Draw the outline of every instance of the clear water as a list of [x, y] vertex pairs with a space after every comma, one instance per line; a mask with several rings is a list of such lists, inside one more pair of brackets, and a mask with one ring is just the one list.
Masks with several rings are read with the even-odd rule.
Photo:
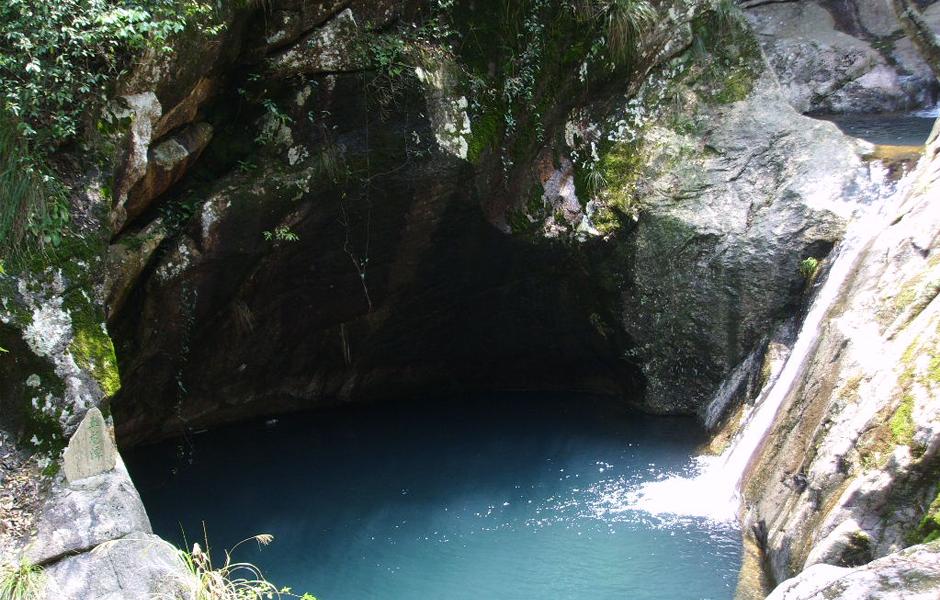
[[865, 115], [843, 115], [820, 117], [835, 123], [846, 135], [859, 138], [877, 145], [910, 146], [921, 146], [925, 144], [937, 118], [916, 114], [867, 114]]
[[129, 450], [124, 455], [149, 511], [156, 533], [179, 543], [181, 526], [191, 541], [202, 538], [202, 521], [216, 552], [256, 533], [272, 533], [276, 538], [269, 547], [241, 546], [234, 559], [256, 562], [272, 582], [315, 594], [321, 600], [445, 600], [629, 599], [634, 600], [731, 599], [741, 559], [740, 531], [735, 526], [691, 518], [670, 518], [627, 509], [618, 502], [626, 490], [682, 470], [705, 437], [693, 420], [657, 418], [614, 412], [588, 397], [505, 397], [350, 409], [281, 418], [277, 425], [249, 424], [195, 436], [188, 442], [172, 442]]

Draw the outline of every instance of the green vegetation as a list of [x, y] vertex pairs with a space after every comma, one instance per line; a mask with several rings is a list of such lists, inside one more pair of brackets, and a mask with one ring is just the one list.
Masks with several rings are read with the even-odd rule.
[[41, 567], [23, 561], [18, 565], [3, 565], [0, 569], [0, 600], [39, 600], [44, 597], [45, 585], [45, 573]]
[[105, 104], [110, 86], [131, 63], [132, 58], [147, 49], [169, 52], [172, 37], [190, 28], [197, 28], [201, 35], [216, 35], [221, 29], [222, 0], [62, 0], [54, 2], [27, 0], [6, 0], [0, 4], [0, 250], [14, 252], [26, 245], [44, 248], [59, 246], [68, 229], [69, 211], [67, 189], [48, 158], [63, 145], [71, 142], [95, 120], [96, 112]]
[[217, 17], [224, 4], [211, 0], [61, 0], [54, 2], [36, 2], [32, 0], [6, 0], [0, 7], [0, 23], [4, 24], [0, 42], [0, 99], [4, 111], [17, 119], [20, 132], [43, 149], [63, 143], [77, 134], [88, 108], [107, 101], [107, 87], [136, 54], [147, 48], [168, 51], [171, 38], [191, 26], [198, 27], [204, 34], [215, 35], [221, 30]]
[[926, 543], [940, 539], [940, 490], [939, 488], [937, 494], [928, 508], [924, 516], [908, 540], [913, 544]]
[[911, 394], [905, 394], [902, 398], [901, 403], [892, 416], [889, 423], [894, 441], [898, 444], [907, 445], [911, 445], [916, 430], [912, 415], [913, 413], [914, 399]]
[[[732, 103], [750, 95], [762, 64], [757, 42], [734, 3], [727, 0], [713, 0], [692, 21], [693, 42], [690, 49], [668, 63], [659, 66], [646, 76], [644, 85], [628, 107], [621, 121], [616, 124], [615, 134], [598, 141], [595, 156], [585, 157], [580, 166], [588, 174], [580, 178], [579, 197], [592, 197], [598, 200], [598, 210], [593, 219], [595, 227], [604, 235], [617, 231], [626, 218], [637, 219], [642, 208], [637, 201], [636, 185], [641, 176], [645, 161], [658, 149], [663, 155], [654, 161], [663, 170], [673, 170], [696, 161], [704, 150], [687, 140], [687, 136], [697, 136], [708, 113], [707, 105]], [[670, 130], [652, 141], [649, 137], [650, 125], [658, 124]]]
[[800, 262], [799, 267], [799, 272], [805, 279], [810, 280], [816, 276], [819, 266], [819, 260], [813, 257], [808, 257]]
[[742, 100], [750, 94], [762, 66], [762, 61], [758, 41], [744, 21], [740, 11], [732, 0], [713, 0], [709, 9], [693, 21], [693, 44], [691, 52], [694, 67], [693, 77], [698, 85], [703, 99], [712, 104], [728, 104]]
[[600, 82], [618, 75], [629, 77], [641, 39], [641, 31], [655, 20], [657, 12], [647, 0], [584, 0], [564, 2], [550, 2], [546, 0], [485, 0], [477, 3], [461, 3], [446, 11], [446, 18], [456, 32], [454, 46], [470, 88], [472, 133], [469, 139], [468, 158], [473, 162], [480, 161], [487, 151], [499, 151], [505, 167], [531, 158], [533, 150], [544, 143], [554, 116], [565, 113], [590, 82]]
[[121, 381], [117, 366], [117, 362], [112, 341], [101, 325], [81, 326], [77, 323], [72, 323], [76, 330], [70, 346], [70, 350], [78, 366], [92, 374], [101, 387], [106, 397], [111, 397], [120, 389]]
[[14, 120], [8, 117], [4, 118], [0, 110], [0, 250], [18, 251], [28, 235], [42, 244], [56, 246], [61, 243], [61, 235], [69, 220], [67, 198], [64, 187], [56, 178], [52, 177], [42, 160], [31, 154], [29, 143], [23, 134], [18, 131]]
[[[178, 558], [190, 577], [179, 582], [187, 587], [193, 600], [268, 600], [290, 598], [301, 600], [318, 600], [311, 594], [296, 595], [288, 588], [279, 588], [264, 578], [259, 569], [255, 565], [245, 562], [233, 562], [232, 555], [241, 545], [252, 542], [265, 546], [273, 542], [273, 536], [269, 534], [260, 534], [243, 540], [228, 550], [224, 550], [224, 559], [221, 564], [214, 564], [207, 536], [204, 531], [205, 550], [199, 543], [194, 543], [191, 550], [178, 549], [162, 539], [157, 542], [168, 547]], [[93, 551], [98, 553], [109, 552], [127, 540], [118, 539], [106, 542]]]
[[644, 31], [653, 27], [658, 17], [657, 11], [648, 0], [582, 0], [580, 9], [581, 13], [589, 18], [603, 22], [605, 36], [611, 59], [620, 64], [627, 64], [634, 61]]
[[604, 207], [596, 213], [594, 220], [595, 227], [603, 234], [607, 234], [619, 228], [621, 219], [627, 216], [634, 217], [638, 215], [640, 208], [636, 187], [644, 161], [638, 143], [617, 143], [601, 156], [601, 160], [591, 172], [595, 176], [588, 180], [588, 187], [592, 195], [597, 195], [604, 199]]
[[286, 226], [278, 226], [272, 231], [264, 231], [263, 236], [266, 241], [275, 241], [296, 242], [300, 239], [298, 235], [292, 231]]

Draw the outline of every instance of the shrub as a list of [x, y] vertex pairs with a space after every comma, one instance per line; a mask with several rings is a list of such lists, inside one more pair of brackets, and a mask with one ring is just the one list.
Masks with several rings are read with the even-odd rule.
[[[173, 577], [172, 581], [186, 589], [186, 597], [192, 600], [269, 600], [291, 598], [299, 600], [318, 600], [309, 593], [297, 595], [288, 588], [279, 588], [264, 578], [257, 566], [246, 562], [233, 562], [232, 555], [241, 545], [251, 542], [266, 546], [274, 540], [271, 534], [261, 534], [246, 538], [224, 552], [224, 561], [220, 564], [213, 563], [210, 547], [204, 528], [203, 538], [205, 549], [198, 543], [193, 544], [192, 550], [179, 549], [161, 538], [154, 541], [157, 545], [167, 547], [179, 560], [186, 573], [182, 578]], [[106, 553], [131, 540], [124, 538], [102, 543], [91, 552], [95, 553]], [[173, 592], [156, 594], [152, 600], [177, 600], [177, 595]]]
[[21, 132], [26, 138], [37, 141], [43, 148], [60, 144], [77, 134], [81, 117], [86, 109], [105, 100], [108, 84], [126, 66], [133, 55], [147, 47], [165, 48], [171, 36], [183, 30], [191, 23], [201, 24], [210, 29], [219, 27], [211, 22], [216, 8], [206, 0], [58, 0], [54, 2], [37, 2], [33, 0], [4, 0], [0, 7], [0, 106], [18, 119]]
[[166, 50], [171, 36], [195, 25], [212, 35], [220, 30], [218, 15], [225, 0], [3, 0], [0, 4], [0, 250], [16, 249], [28, 236], [42, 245], [59, 245], [69, 219], [66, 189], [48, 166], [47, 156], [79, 134], [82, 122], [106, 101], [111, 83], [136, 54], [149, 47]]

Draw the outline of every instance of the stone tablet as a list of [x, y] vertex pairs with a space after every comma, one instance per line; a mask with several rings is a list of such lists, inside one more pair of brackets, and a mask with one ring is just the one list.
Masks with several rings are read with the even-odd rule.
[[103, 416], [98, 408], [92, 408], [86, 414], [78, 428], [70, 440], [64, 454], [64, 470], [66, 478], [70, 483], [109, 471], [115, 468], [117, 451]]

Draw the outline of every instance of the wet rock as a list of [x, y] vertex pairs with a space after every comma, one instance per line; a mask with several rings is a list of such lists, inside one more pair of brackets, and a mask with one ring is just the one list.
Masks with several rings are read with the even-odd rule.
[[[936, 127], [923, 161], [894, 199], [882, 229], [865, 249], [822, 330], [818, 344], [805, 373], [790, 392], [762, 453], [745, 482], [746, 523], [768, 522], [765, 550], [771, 571], [779, 582], [814, 564], [829, 563], [842, 567], [895, 552], [910, 544], [927, 507], [936, 495], [934, 472], [940, 458], [940, 383], [928, 373], [931, 361], [940, 360], [940, 269], [940, 216], [933, 203], [940, 180], [940, 125]], [[805, 473], [808, 488], [800, 494], [780, 478], [780, 473]]]
[[675, 165], [639, 185], [645, 208], [634, 233], [636, 249], [631, 266], [634, 284], [624, 290], [622, 315], [628, 333], [637, 343], [636, 355], [647, 378], [645, 406], [661, 412], [705, 412], [728, 375], [773, 332], [774, 323], [799, 302], [804, 283], [798, 263], [808, 256], [823, 256], [842, 235], [846, 218], [850, 215], [861, 164], [852, 144], [833, 125], [798, 116], [771, 82], [763, 80], [749, 100], [731, 105], [709, 119], [712, 125], [701, 141], [690, 143], [662, 130], [661, 141], [650, 146], [648, 165]]

